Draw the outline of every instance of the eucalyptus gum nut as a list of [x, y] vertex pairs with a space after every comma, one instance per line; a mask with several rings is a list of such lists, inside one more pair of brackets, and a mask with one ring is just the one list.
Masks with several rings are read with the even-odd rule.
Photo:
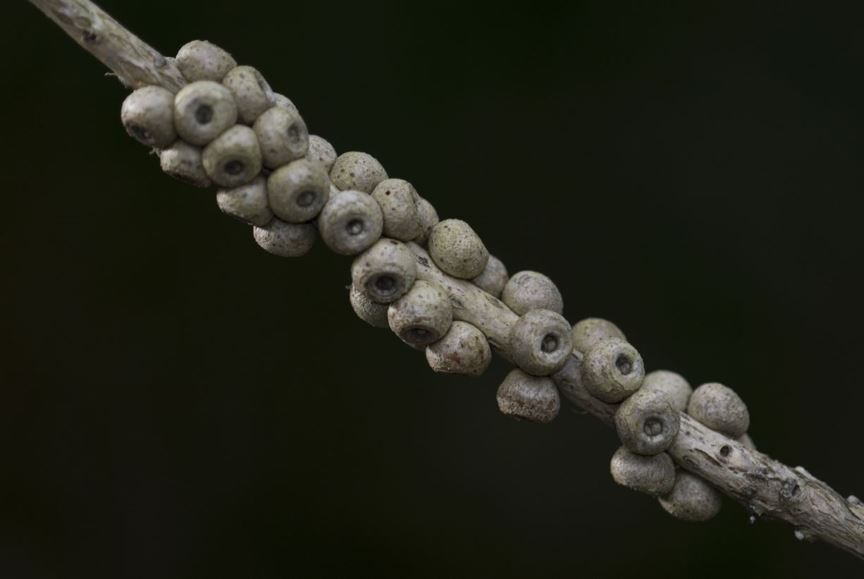
[[657, 370], [646, 375], [641, 386], [641, 390], [653, 391], [663, 395], [674, 409], [680, 412], [686, 412], [689, 400], [693, 390], [689, 384], [681, 375], [674, 372], [662, 370]]
[[551, 375], [563, 367], [572, 349], [570, 338], [570, 325], [560, 314], [547, 310], [532, 310], [523, 315], [512, 327], [509, 337], [509, 354], [514, 363], [526, 373], [537, 376]]
[[261, 151], [255, 133], [251, 128], [241, 125], [235, 125], [211, 142], [203, 151], [202, 158], [204, 169], [210, 179], [216, 184], [223, 187], [235, 187], [249, 182], [260, 173], [262, 166]]
[[222, 80], [222, 84], [231, 92], [235, 101], [240, 119], [245, 123], [251, 125], [263, 113], [275, 104], [275, 96], [270, 86], [258, 70], [250, 66], [241, 65], [230, 70]]
[[719, 492], [702, 479], [686, 471], [678, 471], [674, 486], [670, 493], [659, 498], [659, 502], [664, 510], [678, 519], [694, 522], [703, 522], [709, 520], [718, 514], [722, 504], [722, 497]]
[[755, 443], [749, 435], [745, 433], [736, 440], [746, 448], [752, 450], [757, 450]]
[[237, 123], [238, 114], [237, 107], [229, 90], [219, 83], [211, 81], [198, 81], [187, 85], [178, 92], [174, 100], [174, 122], [177, 134], [188, 143], [200, 146], [206, 145]]
[[351, 190], [342, 192], [337, 191], [337, 195], [331, 196], [318, 217], [318, 225], [321, 236], [326, 245], [336, 253], [344, 255], [354, 255], [363, 251], [380, 239], [383, 227], [383, 218], [380, 207], [369, 194]]
[[174, 94], [160, 86], [145, 86], [134, 91], [126, 97], [121, 108], [121, 120], [128, 134], [144, 145], [161, 149], [169, 146], [178, 138], [174, 125]]
[[560, 411], [560, 399], [558, 391], [554, 383], [550, 378], [532, 376], [518, 369], [514, 369], [507, 375], [497, 391], [497, 401], [499, 409], [503, 414], [519, 419], [540, 423], [548, 423], [555, 419]]
[[352, 264], [351, 272], [353, 285], [365, 293], [371, 300], [377, 303], [389, 303], [395, 301], [407, 292], [415, 282], [417, 273], [416, 262], [413, 252], [403, 243], [392, 239], [382, 238], [356, 258]]
[[298, 224], [287, 223], [274, 218], [270, 223], [263, 227], [255, 226], [253, 230], [253, 236], [258, 245], [270, 253], [282, 257], [298, 257], [304, 255], [310, 251], [314, 244], [316, 236], [316, 231], [314, 226], [308, 223]]
[[622, 340], [626, 340], [624, 333], [613, 323], [604, 319], [598, 318], [586, 318], [576, 323], [572, 330], [571, 336], [574, 349], [583, 353], [589, 350], [601, 340], [607, 338], [618, 338]]
[[466, 322], [460, 321], [453, 321], [448, 332], [439, 340], [426, 348], [426, 359], [431, 369], [435, 372], [479, 376], [483, 374], [491, 362], [491, 348], [485, 335], [476, 327]]
[[665, 452], [651, 456], [643, 456], [634, 453], [622, 446], [614, 454], [610, 463], [610, 470], [613, 480], [618, 484], [633, 490], [655, 496], [665, 495], [671, 492], [674, 487], [676, 476], [676, 472], [674, 463], [670, 456]]
[[496, 298], [500, 296], [509, 278], [506, 268], [503, 263], [497, 257], [490, 255], [486, 265], [482, 273], [478, 276], [471, 280], [473, 284]]
[[619, 406], [614, 419], [617, 433], [623, 445], [629, 450], [637, 454], [651, 456], [667, 450], [673, 443], [680, 429], [680, 413], [672, 408], [664, 396], [655, 392], [640, 390], [631, 396]]
[[197, 187], [203, 188], [208, 187], [212, 184], [204, 169], [202, 158], [202, 150], [198, 147], [189, 144], [182, 140], [178, 140], [168, 148], [162, 149], [159, 153], [160, 164], [162, 171], [174, 178]]
[[260, 226], [265, 226], [274, 218], [268, 204], [266, 181], [263, 177], [258, 177], [249, 183], [235, 188], [217, 191], [217, 205], [223, 213], [250, 224]]
[[352, 308], [359, 318], [374, 327], [381, 328], [385, 328], [389, 327], [388, 318], [388, 305], [372, 302], [365, 293], [359, 290], [352, 284], [349, 293], [349, 297]]
[[420, 234], [421, 230], [416, 201], [416, 192], [410, 183], [401, 179], [385, 179], [374, 188], [372, 196], [381, 208], [384, 220], [384, 227], [383, 232], [385, 236], [404, 241], [414, 240]]
[[532, 271], [520, 271], [512, 276], [505, 285], [501, 295], [501, 300], [512, 310], [517, 314], [521, 315], [533, 309], [546, 309], [561, 314], [563, 313], [563, 299], [560, 292], [551, 279], [540, 273]]
[[600, 341], [592, 348], [585, 353], [582, 369], [582, 375], [585, 388], [595, 397], [607, 403], [616, 403], [622, 401], [640, 388], [644, 378], [644, 363], [638, 352], [632, 345], [618, 338], [607, 338]]
[[413, 346], [426, 346], [440, 340], [449, 330], [453, 320], [453, 313], [448, 294], [439, 285], [421, 280], [417, 280], [408, 292], [397, 300], [390, 304], [388, 311], [388, 322], [390, 327], [402, 341]]
[[286, 108], [275, 106], [262, 113], [255, 122], [253, 128], [261, 146], [263, 163], [268, 168], [275, 169], [293, 160], [305, 157], [308, 151], [309, 141], [308, 131], [305, 122], [296, 112]]
[[423, 198], [417, 198], [418, 219], [420, 224], [420, 233], [415, 241], [422, 245], [426, 245], [430, 234], [433, 227], [438, 224], [440, 220], [436, 210], [430, 202]]
[[693, 418], [709, 428], [736, 439], [745, 434], [749, 428], [750, 419], [748, 410], [742, 399], [731, 389], [719, 383], [707, 383], [696, 388], [690, 398], [687, 411]]
[[329, 173], [337, 157], [335, 149], [327, 140], [317, 135], [310, 134], [308, 140], [308, 151], [305, 158], [313, 161], [321, 163]]
[[287, 97], [279, 93], [273, 93], [273, 104], [277, 106], [292, 110], [299, 114], [298, 110], [294, 103]]
[[181, 47], [175, 59], [175, 64], [188, 82], [206, 80], [220, 82], [231, 69], [237, 66], [237, 62], [228, 52], [216, 45], [204, 40], [194, 40]]
[[305, 222], [314, 219], [320, 212], [329, 199], [330, 185], [326, 171], [320, 164], [303, 159], [298, 159], [274, 171], [268, 178], [268, 195], [271, 209], [276, 216], [285, 221], [295, 223]]
[[460, 279], [473, 279], [482, 273], [489, 259], [489, 253], [479, 236], [474, 231], [466, 222], [456, 219], [448, 219], [440, 222], [432, 228], [428, 241], [428, 252], [435, 263], [443, 272]]
[[330, 170], [330, 178], [337, 187], [341, 190], [351, 189], [371, 193], [380, 182], [388, 178], [386, 171], [380, 163], [373, 157], [365, 153], [352, 151], [344, 153], [336, 158]]

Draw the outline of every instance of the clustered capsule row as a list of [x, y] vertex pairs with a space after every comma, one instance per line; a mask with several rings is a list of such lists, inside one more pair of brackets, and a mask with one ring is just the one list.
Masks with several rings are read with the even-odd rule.
[[616, 405], [615, 424], [622, 446], [612, 457], [611, 472], [616, 483], [658, 497], [665, 510], [688, 521], [712, 518], [720, 507], [720, 494], [703, 480], [676, 467], [667, 452], [679, 432], [680, 412], [685, 412], [707, 426], [752, 447], [747, 432], [750, 417], [740, 397], [722, 384], [704, 384], [694, 391], [680, 375], [660, 370], [646, 375], [642, 357], [613, 323], [593, 317], [571, 326], [563, 316], [563, 298], [554, 283], [540, 272], [522, 271], [510, 276], [504, 264], [490, 253], [471, 225], [457, 219], [440, 220], [436, 210], [408, 181], [389, 177], [381, 162], [363, 152], [337, 154], [331, 143], [309, 132], [295, 105], [286, 97], [273, 92], [261, 74], [250, 66], [240, 66], [229, 53], [207, 41], [193, 41], [181, 48], [174, 62], [189, 83], [176, 93], [151, 85], [132, 92], [122, 106], [121, 117], [128, 134], [158, 151], [164, 172], [199, 187], [218, 186], [217, 204], [223, 212], [253, 226], [253, 238], [266, 252], [290, 258], [309, 253], [318, 236], [335, 253], [353, 257], [349, 300], [357, 316], [374, 327], [388, 327], [406, 344], [425, 351], [428, 364], [437, 372], [481, 375], [490, 364], [492, 352], [488, 338], [477, 326], [454, 318], [454, 307], [445, 288], [417, 276], [423, 245], [435, 266], [448, 276], [469, 282], [499, 300], [519, 316], [510, 330], [504, 353], [517, 367], [501, 383], [496, 396], [500, 412], [521, 419], [544, 423], [555, 419], [561, 407], [555, 375], [569, 371], [597, 400]]

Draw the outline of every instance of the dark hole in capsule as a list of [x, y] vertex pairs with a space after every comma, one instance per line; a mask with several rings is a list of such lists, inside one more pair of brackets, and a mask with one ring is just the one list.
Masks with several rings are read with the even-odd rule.
[[725, 445], [720, 448], [720, 453], [722, 457], [727, 457], [731, 454], [732, 450], [730, 446], [726, 445]]
[[423, 342], [429, 340], [432, 334], [430, 330], [422, 327], [411, 327], [406, 332], [406, 336], [409, 341], [416, 342]]
[[312, 205], [316, 197], [315, 192], [309, 191], [304, 191], [299, 194], [296, 201], [296, 204], [301, 207], [308, 207]]
[[288, 132], [287, 130], [289, 140], [296, 141], [300, 140], [301, 132], [297, 124], [293, 122], [288, 128]]
[[245, 168], [245, 164], [241, 161], [237, 160], [232, 160], [227, 162], [224, 166], [225, 172], [229, 175], [235, 176], [239, 175], [243, 172]]
[[396, 286], [396, 280], [392, 276], [388, 275], [380, 275], [375, 279], [374, 284], [375, 288], [379, 291], [386, 294], [391, 293], [395, 290]]
[[351, 219], [346, 225], [346, 230], [348, 234], [352, 236], [362, 234], [365, 228], [364, 222], [360, 219]]
[[630, 358], [624, 354], [620, 354], [615, 360], [615, 364], [619, 372], [623, 375], [628, 375], [632, 372], [633, 368], [632, 362]]
[[148, 130], [141, 126], [136, 124], [132, 124], [128, 126], [128, 130], [134, 137], [140, 141], [145, 142], [151, 141], [151, 136]]
[[195, 113], [195, 118], [198, 123], [202, 125], [208, 124], [212, 121], [214, 114], [213, 108], [209, 105], [203, 104], [196, 108]]
[[662, 420], [655, 417], [651, 417], [646, 420], [643, 425], [643, 430], [645, 434], [651, 437], [655, 437], [661, 435], [664, 431], [664, 424]]
[[559, 345], [559, 341], [557, 336], [553, 334], [547, 334], [543, 339], [541, 345], [541, 350], [545, 353], [550, 353], [554, 352], [558, 349]]

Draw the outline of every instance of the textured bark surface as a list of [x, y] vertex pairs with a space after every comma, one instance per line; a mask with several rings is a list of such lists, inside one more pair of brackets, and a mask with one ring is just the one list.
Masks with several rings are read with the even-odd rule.
[[[792, 468], [707, 428], [682, 412], [680, 431], [669, 452], [679, 467], [699, 475], [758, 516], [769, 516], [793, 524], [796, 538], [804, 540], [820, 539], [864, 558], [864, 504], [853, 497], [845, 498], [800, 467]], [[136, 37], [88, 0], [29, 0], [59, 25], [86, 50], [98, 58], [131, 89], [153, 83], [175, 91], [186, 83], [171, 59], [166, 58]], [[471, 323], [485, 334], [496, 351], [507, 359], [508, 333], [519, 317], [503, 303], [469, 282], [452, 278], [439, 270], [421, 246], [409, 243], [417, 259], [419, 279], [439, 284], [449, 293], [455, 319]], [[562, 395], [574, 406], [611, 426], [617, 406], [597, 400], [583, 386], [580, 374], [581, 358], [574, 353], [563, 369], [553, 376]]]

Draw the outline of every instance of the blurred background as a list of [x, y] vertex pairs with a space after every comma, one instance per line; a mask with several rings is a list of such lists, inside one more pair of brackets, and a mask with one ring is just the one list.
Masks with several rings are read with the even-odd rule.
[[[756, 522], [731, 500], [712, 523], [686, 524], [667, 516], [653, 500], [613, 485], [607, 469], [617, 438], [596, 420], [567, 411], [546, 427], [514, 422], [497, 413], [495, 390], [508, 368], [498, 362], [480, 379], [435, 375], [420, 354], [356, 319], [346, 297], [350, 262], [318, 246], [305, 259], [278, 259], [255, 246], [249, 228], [219, 214], [212, 191], [194, 190], [161, 174], [157, 158], [125, 135], [118, 116], [125, 89], [26, 1], [4, 5], [6, 32], [0, 36], [4, 165], [0, 241], [0, 577], [7, 578], [555, 577], [850, 577], [864, 574], [860, 561], [826, 545], [798, 543], [786, 524]], [[275, 88], [293, 98], [311, 129], [342, 150], [365, 150], [381, 160], [392, 176], [407, 178], [447, 217], [465, 218], [509, 268], [541, 270], [559, 283], [569, 321], [598, 315], [618, 322], [652, 369], [677, 369], [694, 384], [719, 380], [735, 388], [750, 405], [753, 437], [761, 449], [791, 465], [801, 464], [845, 494], [864, 494], [861, 415], [864, 282], [861, 277], [864, 96], [859, 16], [813, 5], [619, 2], [534, 2], [518, 7], [431, 3], [318, 2], [102, 0], [104, 8], [167, 55], [192, 38], [210, 39], [261, 70]]]

